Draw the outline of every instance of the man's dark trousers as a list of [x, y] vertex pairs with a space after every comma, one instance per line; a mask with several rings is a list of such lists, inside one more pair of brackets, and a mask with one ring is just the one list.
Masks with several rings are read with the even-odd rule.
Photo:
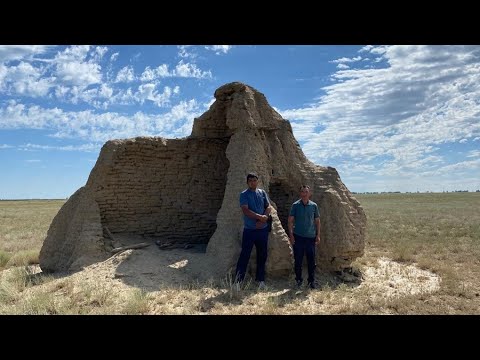
[[268, 244], [268, 232], [267, 228], [263, 229], [245, 229], [244, 227], [242, 242], [242, 248], [236, 268], [236, 278], [235, 280], [240, 282], [244, 280], [247, 267], [254, 244], [256, 248], [257, 259], [256, 281], [265, 281], [265, 266], [267, 258]]
[[294, 256], [295, 262], [295, 266], [296, 282], [303, 282], [302, 271], [302, 266], [304, 254], [306, 254], [308, 267], [308, 283], [314, 282], [314, 274], [316, 265], [315, 262], [315, 238], [310, 238], [304, 237], [294, 234], [295, 242], [293, 246]]

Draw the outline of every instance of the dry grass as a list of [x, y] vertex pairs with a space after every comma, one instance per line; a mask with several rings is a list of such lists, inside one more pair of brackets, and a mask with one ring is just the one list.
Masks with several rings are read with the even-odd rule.
[[6, 267], [6, 266], [9, 261], [11, 257], [11, 254], [7, 253], [6, 251], [0, 250], [0, 269]]
[[122, 312], [123, 314], [134, 315], [148, 314], [150, 310], [150, 303], [152, 298], [145, 290], [141, 289], [134, 289], [131, 293], [124, 305]]
[[0, 313], [5, 314], [262, 314], [266, 315], [287, 314], [480, 314], [480, 197], [480, 193], [452, 193], [448, 194], [404, 194], [356, 195], [368, 215], [365, 256], [355, 261], [353, 265], [363, 273], [362, 283], [347, 283], [327, 274], [319, 279], [320, 289], [296, 291], [292, 288], [293, 278], [267, 281], [268, 288], [259, 292], [255, 282], [247, 279], [240, 292], [235, 290], [232, 279], [228, 277], [217, 283], [193, 281], [189, 284], [161, 286], [154, 289], [139, 288], [114, 277], [114, 270], [111, 276], [98, 275], [99, 268], [92, 269], [87, 282], [81, 273], [57, 278], [37, 274], [38, 268], [28, 265], [38, 263], [38, 253], [50, 223], [64, 201], [0, 201], [0, 271], [0, 305]]
[[33, 200], [31, 201], [0, 201], [0, 268], [38, 263], [38, 255], [51, 222], [53, 218], [65, 201], [63, 200]]
[[384, 305], [395, 313], [438, 313], [442, 314], [461, 313], [479, 313], [480, 287], [480, 202], [480, 193], [446, 193], [442, 194], [395, 194], [361, 195], [356, 196], [366, 211], [368, 220], [367, 233], [367, 253], [362, 261], [367, 262], [384, 255], [405, 264], [415, 263], [420, 269], [432, 271], [441, 278], [440, 289], [433, 298], [422, 295], [415, 295], [388, 302]]

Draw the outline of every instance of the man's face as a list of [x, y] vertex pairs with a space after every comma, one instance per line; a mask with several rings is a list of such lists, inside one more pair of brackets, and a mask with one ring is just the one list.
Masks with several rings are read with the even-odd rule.
[[310, 196], [310, 192], [308, 188], [302, 188], [300, 191], [300, 195], [302, 200], [306, 201], [308, 200]]
[[249, 188], [253, 190], [256, 190], [258, 182], [258, 179], [256, 178], [249, 178], [247, 182]]

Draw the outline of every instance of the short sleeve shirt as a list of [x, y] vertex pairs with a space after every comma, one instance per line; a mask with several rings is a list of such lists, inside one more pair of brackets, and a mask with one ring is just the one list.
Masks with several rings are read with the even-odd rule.
[[[248, 209], [256, 213], [260, 214], [264, 214], [265, 210], [270, 204], [268, 197], [265, 191], [261, 189], [257, 189], [254, 191], [247, 189], [240, 193], [240, 206], [248, 205]], [[244, 228], [249, 229], [256, 229], [256, 220], [248, 217], [244, 214]], [[265, 223], [261, 229], [267, 227], [267, 223]]]
[[294, 216], [294, 234], [305, 237], [312, 238], [316, 237], [315, 219], [319, 217], [319, 210], [317, 204], [314, 202], [309, 200], [305, 206], [300, 198], [299, 200], [293, 203], [290, 212], [290, 216]]

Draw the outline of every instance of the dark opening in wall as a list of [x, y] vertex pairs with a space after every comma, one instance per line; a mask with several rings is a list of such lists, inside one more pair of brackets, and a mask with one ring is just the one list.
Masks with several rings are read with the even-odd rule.
[[278, 215], [284, 229], [288, 233], [288, 218], [291, 206], [294, 201], [298, 200], [298, 192], [296, 191], [290, 186], [279, 181], [274, 181], [270, 183], [269, 189], [270, 191], [270, 196], [277, 206]]

